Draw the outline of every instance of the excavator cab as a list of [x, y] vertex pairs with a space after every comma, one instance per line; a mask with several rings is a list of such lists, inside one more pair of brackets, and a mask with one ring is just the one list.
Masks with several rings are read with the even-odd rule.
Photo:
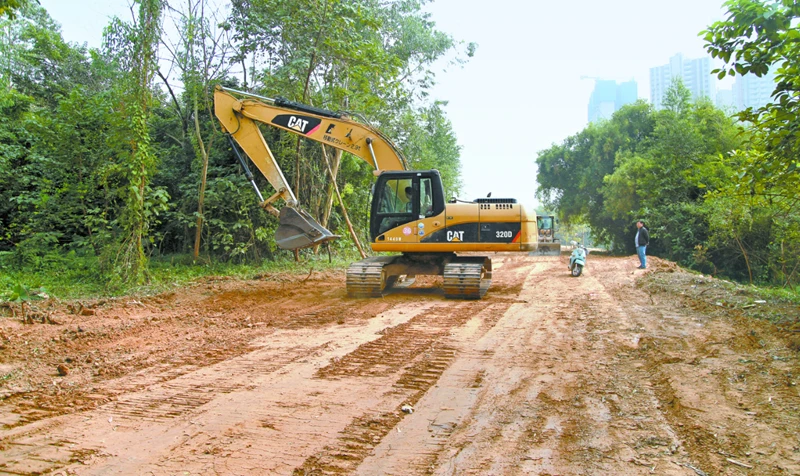
[[380, 236], [390, 230], [411, 222], [440, 214], [445, 210], [444, 193], [440, 174], [436, 169], [425, 171], [385, 171], [381, 173], [375, 185], [370, 217], [370, 235], [373, 242]]

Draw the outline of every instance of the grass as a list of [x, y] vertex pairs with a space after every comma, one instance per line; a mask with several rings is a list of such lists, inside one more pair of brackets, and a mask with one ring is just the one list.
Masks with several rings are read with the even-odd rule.
[[[19, 267], [0, 260], [0, 301], [7, 300], [18, 283], [29, 289], [44, 288], [50, 296], [65, 300], [108, 297], [127, 295], [151, 295], [177, 288], [208, 277], [233, 277], [243, 279], [251, 279], [257, 276], [272, 273], [307, 273], [312, 268], [317, 271], [329, 269], [341, 270], [350, 263], [359, 259], [358, 255], [335, 254], [330, 263], [326, 252], [315, 256], [308, 249], [301, 252], [301, 261], [296, 263], [289, 253], [280, 253], [278, 259], [271, 261], [265, 260], [258, 263], [235, 263], [210, 260], [194, 261], [191, 255], [171, 255], [152, 258], [149, 264], [149, 279], [146, 284], [134, 286], [113, 285], [114, 279], [100, 271], [101, 267], [97, 257], [78, 256], [74, 254], [50, 254], [35, 266]], [[750, 305], [757, 300], [765, 300], [773, 304], [779, 303], [785, 306], [800, 306], [800, 288], [793, 289], [776, 287], [744, 285], [722, 280], [714, 280], [715, 286], [714, 292], [705, 292], [702, 298], [718, 297], [739, 307]], [[701, 275], [686, 270], [683, 278], [667, 284], [667, 274], [654, 274], [652, 285], [659, 287], [682, 287], [691, 293], [697, 291], [696, 283], [680, 282], [698, 279]]]
[[665, 292], [675, 295], [679, 295], [699, 303], [705, 303], [706, 309], [735, 310], [749, 317], [769, 321], [782, 327], [792, 327], [800, 325], [800, 293], [797, 289], [743, 284], [715, 278], [682, 268], [677, 272], [666, 272], [650, 273], [640, 280], [640, 285], [650, 292]]
[[0, 301], [8, 299], [15, 285], [21, 284], [28, 288], [44, 288], [51, 297], [68, 300], [119, 296], [124, 295], [149, 295], [156, 294], [189, 284], [200, 279], [216, 276], [220, 276], [250, 279], [259, 275], [273, 273], [307, 273], [311, 267], [315, 270], [342, 269], [357, 258], [350, 259], [340, 256], [334, 256], [330, 263], [326, 253], [315, 256], [311, 253], [303, 253], [300, 262], [296, 262], [291, 258], [280, 258], [273, 261], [263, 261], [259, 263], [238, 263], [220, 262], [206, 259], [201, 262], [195, 262], [190, 255], [179, 255], [165, 256], [151, 259], [149, 265], [149, 280], [146, 284], [130, 286], [110, 285], [114, 280], [100, 272], [100, 265], [96, 258], [76, 257], [66, 258], [53, 265], [41, 266], [34, 269], [27, 268], [17, 269], [7, 266], [0, 268]]
[[765, 299], [771, 299], [777, 301], [799, 305], [800, 305], [800, 286], [793, 289], [786, 287], [763, 287], [751, 286], [757, 289]]

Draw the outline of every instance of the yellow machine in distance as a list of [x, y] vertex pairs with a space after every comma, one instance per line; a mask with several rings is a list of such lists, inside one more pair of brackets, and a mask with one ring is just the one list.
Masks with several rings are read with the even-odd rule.
[[538, 246], [537, 253], [541, 255], [560, 255], [561, 251], [561, 244], [555, 235], [555, 228], [556, 220], [555, 216], [547, 216], [539, 215], [537, 218], [538, 240]]
[[[342, 114], [281, 99], [266, 98], [217, 86], [215, 93], [215, 112], [266, 210], [280, 219], [276, 240], [283, 249], [297, 249], [323, 243], [337, 238], [298, 206], [298, 202], [261, 133], [256, 122], [281, 129], [353, 154], [374, 167], [377, 178], [370, 210], [370, 246], [374, 252], [399, 252], [399, 255], [371, 257], [350, 265], [347, 271], [347, 293], [356, 297], [380, 296], [402, 276], [442, 275], [445, 297], [480, 299], [491, 284], [492, 260], [486, 256], [459, 256], [466, 252], [536, 251], [540, 243], [536, 217], [511, 198], [485, 198], [459, 203], [446, 200], [440, 175], [437, 170], [408, 170], [404, 156], [390, 140], [374, 128], [351, 119]], [[256, 186], [245, 160], [237, 151], [237, 143], [275, 189], [275, 193], [265, 200]], [[279, 212], [273, 205], [280, 198], [286, 203]]]

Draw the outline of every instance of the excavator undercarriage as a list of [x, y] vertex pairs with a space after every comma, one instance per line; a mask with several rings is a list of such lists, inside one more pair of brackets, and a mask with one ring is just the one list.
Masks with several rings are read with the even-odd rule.
[[353, 297], [380, 297], [391, 290], [401, 276], [409, 277], [419, 275], [443, 275], [442, 287], [446, 298], [459, 299], [481, 299], [491, 285], [492, 271], [491, 259], [483, 256], [458, 256], [454, 253], [405, 253], [397, 256], [380, 256], [368, 258], [352, 264], [348, 268], [346, 274], [347, 294]]

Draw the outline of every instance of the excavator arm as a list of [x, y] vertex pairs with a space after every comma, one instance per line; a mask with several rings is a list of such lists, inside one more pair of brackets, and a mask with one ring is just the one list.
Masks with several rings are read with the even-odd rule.
[[[262, 202], [261, 207], [279, 218], [279, 227], [276, 233], [276, 240], [281, 248], [294, 250], [315, 245], [338, 238], [319, 224], [306, 212], [299, 208], [297, 199], [259, 129], [258, 123], [263, 123], [342, 150], [362, 159], [373, 167], [376, 173], [385, 170], [407, 170], [405, 158], [392, 142], [379, 131], [369, 126], [350, 119], [341, 114], [281, 99], [271, 99], [217, 86], [214, 96], [215, 114], [227, 134], [245, 153], [276, 191], [265, 201], [249, 176]], [[282, 198], [286, 205], [279, 211], [272, 204]], [[245, 171], [250, 174], [246, 162], [240, 157]]]

